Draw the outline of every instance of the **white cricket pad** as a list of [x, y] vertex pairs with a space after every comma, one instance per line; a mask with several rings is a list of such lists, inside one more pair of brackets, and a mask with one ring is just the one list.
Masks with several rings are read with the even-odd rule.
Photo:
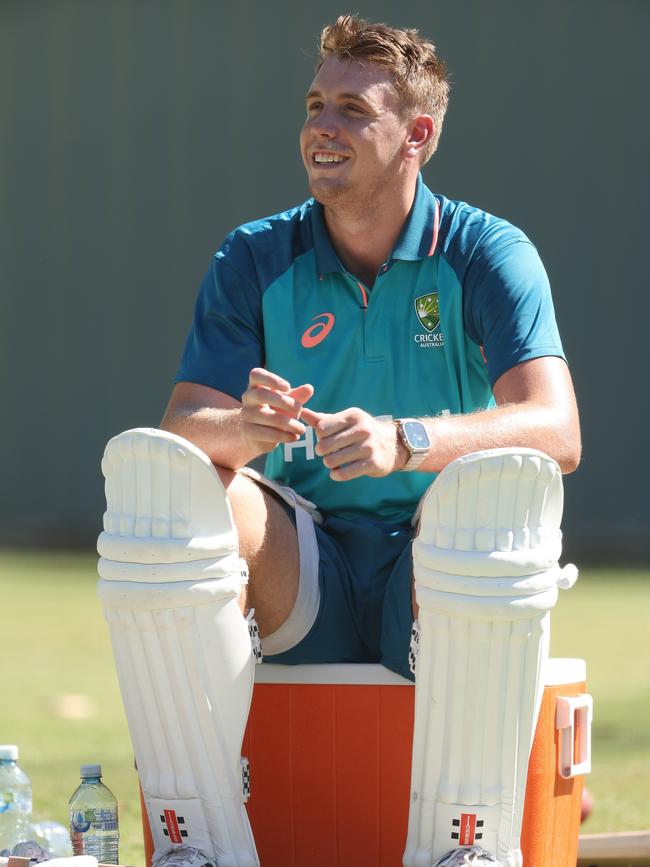
[[154, 429], [134, 429], [111, 439], [101, 464], [106, 480], [107, 509], [98, 543], [100, 579], [98, 589], [109, 625], [118, 676], [156, 853], [181, 845], [198, 849], [221, 867], [257, 867], [259, 862], [243, 801], [241, 746], [253, 689], [254, 663], [248, 625], [239, 608], [238, 596], [247, 579], [246, 563], [239, 558], [237, 533], [226, 491], [208, 457], [186, 439]]
[[[456, 848], [467, 847], [460, 860], [440, 863], [497, 863], [506, 867], [521, 867], [520, 835], [529, 756], [543, 690], [541, 670], [548, 653], [550, 612], [557, 600], [559, 587], [571, 587], [578, 574], [574, 566], [559, 568], [563, 491], [560, 467], [545, 454], [529, 449], [497, 449], [469, 454], [449, 464], [429, 488], [421, 504], [419, 533], [412, 548], [419, 624], [419, 644], [416, 662], [415, 722], [408, 838], [403, 862], [406, 867], [430, 867]], [[475, 845], [497, 860], [463, 862]]]

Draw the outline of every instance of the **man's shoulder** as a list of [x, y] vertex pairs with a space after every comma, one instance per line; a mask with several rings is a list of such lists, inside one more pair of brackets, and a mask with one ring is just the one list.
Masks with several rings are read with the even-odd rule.
[[244, 223], [233, 230], [228, 237], [240, 234], [252, 237], [263, 237], [269, 233], [275, 233], [290, 232], [304, 223], [309, 221], [314, 200], [310, 198], [304, 202], [289, 209]]
[[311, 224], [311, 212], [314, 200], [310, 199], [302, 204], [281, 212], [245, 223], [232, 230], [214, 256], [217, 260], [244, 274], [255, 273], [259, 278], [263, 274], [267, 280], [287, 270], [295, 259], [307, 252], [313, 247], [313, 240]]
[[459, 256], [465, 258], [488, 254], [490, 250], [518, 242], [532, 243], [525, 233], [506, 219], [463, 201], [449, 199], [437, 194], [440, 205], [440, 249], [447, 258], [453, 259]]

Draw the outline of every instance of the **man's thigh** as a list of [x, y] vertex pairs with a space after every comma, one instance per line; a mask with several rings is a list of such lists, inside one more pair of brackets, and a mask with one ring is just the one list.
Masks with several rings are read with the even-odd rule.
[[296, 603], [300, 574], [300, 554], [295, 522], [292, 518], [291, 509], [271, 490], [262, 486], [245, 474], [217, 467], [220, 476], [228, 494], [239, 536], [240, 555], [248, 563], [249, 579], [242, 605], [245, 609], [255, 609], [255, 617], [262, 637], [276, 631], [288, 618]]
[[413, 586], [412, 544], [405, 547], [395, 564], [387, 583], [382, 614], [381, 662], [384, 666], [410, 680], [414, 680], [410, 656], [413, 622], [416, 617]]
[[[289, 664], [339, 662], [381, 662], [401, 674], [409, 675], [408, 654], [412, 617], [410, 598], [411, 574], [411, 528], [391, 526], [372, 521], [351, 521], [328, 515], [322, 524], [312, 528], [317, 547], [318, 611], [312, 626], [299, 641], [291, 643], [284, 641], [278, 647], [273, 634], [264, 646], [265, 657], [270, 661]], [[386, 592], [391, 587], [390, 618], [385, 617]]]

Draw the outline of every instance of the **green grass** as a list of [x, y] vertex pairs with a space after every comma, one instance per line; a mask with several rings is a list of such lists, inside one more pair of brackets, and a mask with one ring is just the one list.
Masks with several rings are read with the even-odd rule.
[[[102, 762], [105, 782], [120, 800], [121, 863], [143, 865], [137, 779], [115, 674], [107, 629], [95, 591], [95, 559], [94, 555], [50, 553], [0, 553], [0, 606], [4, 655], [0, 676], [1, 697], [0, 742], [20, 745], [22, 765], [33, 781], [35, 818], [67, 822], [66, 802], [78, 783], [78, 768], [81, 763]], [[587, 660], [589, 687], [595, 702], [593, 738], [594, 771], [587, 783], [595, 798], [595, 811], [584, 827], [585, 832], [636, 830], [650, 828], [650, 654], [646, 648], [650, 631], [650, 572], [601, 570], [584, 572], [574, 590], [562, 594], [553, 616], [552, 656], [580, 656]]]
[[587, 660], [588, 688], [594, 699], [594, 715], [592, 749], [592, 774], [586, 779], [595, 801], [593, 816], [582, 826], [585, 833], [650, 829], [650, 653], [648, 649], [650, 630], [650, 571], [620, 571], [604, 570], [585, 570], [573, 590], [562, 593], [552, 617], [551, 655], [556, 656], [579, 656]]
[[[79, 764], [99, 762], [103, 765], [104, 781], [118, 798], [121, 837], [120, 860], [124, 864], [143, 865], [138, 783], [113, 663], [108, 632], [96, 592], [96, 559], [93, 555], [35, 554], [13, 554], [0, 552], [0, 599], [4, 661], [0, 682], [3, 709], [0, 724], [0, 741], [19, 744], [22, 766], [32, 780], [35, 818], [55, 820], [67, 825], [67, 801], [79, 782]], [[74, 708], [78, 701], [64, 696], [85, 696], [87, 707]]]

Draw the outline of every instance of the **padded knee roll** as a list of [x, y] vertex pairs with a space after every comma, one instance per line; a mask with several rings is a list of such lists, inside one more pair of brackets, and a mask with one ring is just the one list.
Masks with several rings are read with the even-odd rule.
[[259, 863], [244, 804], [240, 753], [253, 687], [254, 663], [248, 626], [237, 601], [247, 577], [246, 564], [239, 558], [237, 534], [225, 489], [208, 457], [183, 438], [152, 429], [136, 429], [117, 436], [108, 443], [102, 464], [106, 482], [107, 509], [98, 543], [100, 579], [98, 589], [110, 630], [118, 677], [156, 851], [179, 843], [198, 848], [221, 867], [256, 867]]
[[559, 568], [563, 493], [560, 467], [546, 455], [530, 449], [497, 449], [468, 455], [451, 463], [438, 477], [422, 500], [419, 533], [414, 543], [413, 556], [419, 619], [419, 647], [416, 665], [416, 702], [409, 828], [404, 863], [407, 867], [429, 867], [457, 847], [479, 846], [507, 867], [522, 867], [519, 844], [528, 762], [542, 691], [541, 670], [548, 653], [550, 610], [557, 602], [558, 588], [571, 586], [578, 575], [574, 567]]

